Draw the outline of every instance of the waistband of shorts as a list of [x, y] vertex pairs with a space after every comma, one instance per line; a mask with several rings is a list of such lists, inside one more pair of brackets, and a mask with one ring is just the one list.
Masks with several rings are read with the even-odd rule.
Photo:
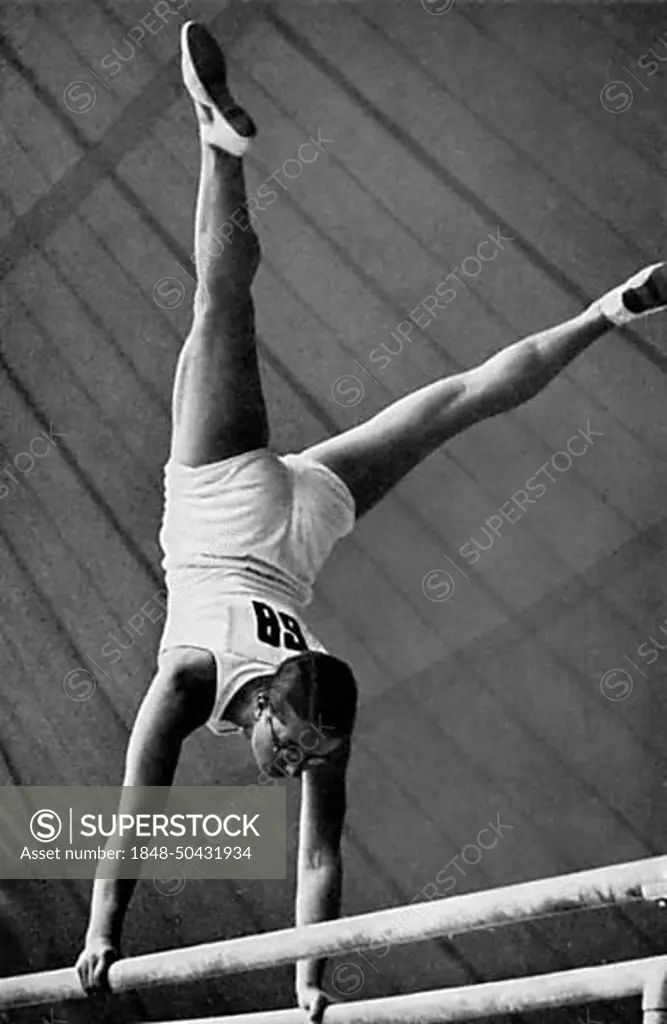
[[[252, 606], [253, 602], [267, 604], [279, 611], [289, 613], [305, 625], [304, 617], [307, 611], [306, 605], [301, 605], [295, 600], [291, 600], [287, 597], [277, 596], [270, 591], [265, 592], [257, 591], [253, 592], [234, 591], [218, 595], [218, 602], [217, 607], [222, 614], [242, 607], [247, 608]], [[174, 598], [170, 595], [168, 575], [163, 590], [167, 598], [167, 610], [175, 609], [178, 613], [178, 603], [181, 599], [186, 600], [188, 596], [187, 592]], [[207, 569], [203, 570], [192, 570], [213, 574], [216, 569]]]

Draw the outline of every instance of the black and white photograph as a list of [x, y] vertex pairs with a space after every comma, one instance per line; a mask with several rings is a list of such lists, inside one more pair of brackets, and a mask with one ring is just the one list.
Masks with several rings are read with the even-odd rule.
[[667, 613], [667, 3], [626, 0], [0, 0], [0, 1024], [667, 1024]]

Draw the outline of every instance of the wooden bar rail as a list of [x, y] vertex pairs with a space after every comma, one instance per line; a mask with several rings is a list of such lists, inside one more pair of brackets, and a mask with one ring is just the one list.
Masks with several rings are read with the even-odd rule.
[[[324, 1024], [449, 1024], [497, 1015], [580, 1005], [641, 995], [648, 976], [660, 971], [664, 977], [667, 970], [667, 957], [657, 957], [529, 977], [405, 995], [332, 1005], [325, 1011]], [[169, 1022], [163, 1021], [158, 1024], [303, 1024], [304, 1015], [302, 1011], [295, 1009]], [[645, 1024], [657, 1024], [652, 1020], [645, 1019]]]
[[[275, 967], [310, 957], [332, 955], [369, 947], [371, 943], [398, 945], [533, 919], [560, 913], [667, 897], [667, 857], [659, 857], [442, 899], [422, 902], [302, 927], [191, 946], [120, 960], [110, 968], [109, 979], [112, 992], [180, 985], [253, 969]], [[73, 967], [0, 979], [0, 1010], [85, 998]]]

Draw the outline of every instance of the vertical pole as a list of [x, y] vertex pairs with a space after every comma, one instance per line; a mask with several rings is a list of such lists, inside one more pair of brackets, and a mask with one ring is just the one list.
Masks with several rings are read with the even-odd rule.
[[662, 967], [649, 970], [645, 978], [642, 1002], [643, 1018], [643, 1024], [667, 1024], [667, 968]]

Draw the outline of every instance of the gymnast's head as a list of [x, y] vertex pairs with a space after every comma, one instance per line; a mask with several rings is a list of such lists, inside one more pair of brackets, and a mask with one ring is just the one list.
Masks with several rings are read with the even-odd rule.
[[255, 760], [263, 776], [274, 778], [297, 777], [306, 768], [324, 765], [346, 756], [355, 721], [357, 698], [357, 685], [350, 667], [343, 661], [322, 652], [304, 652], [283, 662], [274, 675], [258, 679], [253, 697], [252, 725], [248, 731]]

